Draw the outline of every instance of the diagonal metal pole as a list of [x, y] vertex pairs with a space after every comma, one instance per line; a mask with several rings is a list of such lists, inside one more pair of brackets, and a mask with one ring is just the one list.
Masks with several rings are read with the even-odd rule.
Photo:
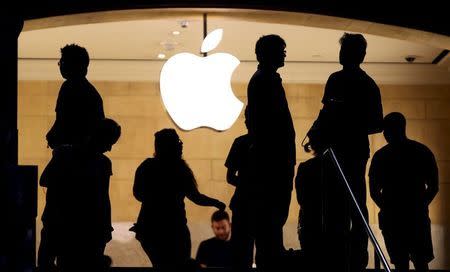
[[325, 155], [328, 154], [331, 158], [339, 173], [342, 178], [347, 189], [351, 197], [353, 203], [357, 209], [359, 215], [364, 224], [369, 237], [375, 249], [383, 264], [385, 271], [391, 272], [390, 267], [381, 248], [378, 243], [378, 242], [371, 229], [358, 203], [348, 182], [334, 152], [332, 148], [328, 148], [323, 154]]

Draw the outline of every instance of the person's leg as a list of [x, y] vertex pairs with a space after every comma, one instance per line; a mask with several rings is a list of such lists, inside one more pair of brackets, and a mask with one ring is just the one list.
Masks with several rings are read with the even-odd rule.
[[405, 260], [399, 261], [396, 263], [394, 263], [395, 268], [396, 272], [408, 272], [409, 270], [409, 260], [407, 259]]
[[162, 263], [160, 255], [160, 252], [157, 247], [156, 247], [150, 242], [146, 239], [141, 239], [140, 243], [142, 247], [142, 248], [148, 257], [151, 263], [153, 268], [159, 268], [160, 264]]
[[415, 271], [418, 272], [428, 272], [429, 270], [428, 263], [423, 261], [414, 261], [416, 262], [412, 262], [414, 263]]
[[90, 266], [95, 268], [99, 272], [108, 270], [110, 265], [111, 264], [106, 261], [108, 260], [104, 254], [104, 250], [106, 245], [102, 245], [98, 245], [91, 248], [89, 255], [90, 255], [90, 261], [91, 265]]
[[190, 235], [186, 225], [182, 226], [176, 226], [173, 224], [169, 224], [163, 229], [153, 229], [146, 234], [140, 237], [140, 242], [143, 249], [149, 258], [152, 264], [152, 267], [158, 271], [182, 271], [176, 268], [187, 264], [190, 258], [191, 246]]
[[[256, 238], [255, 243], [257, 251], [256, 261], [258, 270], [262, 269], [262, 271], [280, 271], [280, 270], [284, 263], [283, 258], [285, 255], [285, 249], [283, 241], [283, 227], [288, 217], [291, 194], [291, 190], [288, 188], [274, 188], [271, 192], [267, 192], [267, 195], [263, 202], [257, 209], [256, 217], [257, 215], [255, 230]], [[286, 176], [286, 174], [282, 173], [275, 180], [281, 180], [280, 176]]]
[[[368, 263], [368, 237], [366, 228], [359, 212], [352, 201], [350, 204], [350, 216], [351, 220], [350, 239], [350, 271], [355, 272], [359, 272], [364, 271]], [[344, 171], [354, 195], [360, 207], [360, 209], [365, 219], [368, 220], [368, 212], [366, 204], [366, 191], [365, 172], [367, 160], [361, 159], [362, 160], [344, 159], [343, 165]]]
[[95, 259], [96, 254], [97, 250], [95, 245], [93, 245], [92, 239], [81, 229], [77, 234], [75, 229], [71, 229], [68, 233], [64, 240], [58, 243], [57, 259], [57, 263], [58, 271], [65, 272], [71, 272], [93, 270], [98, 271], [98, 267], [96, 266]]
[[232, 249], [233, 267], [235, 271], [244, 271], [248, 270], [252, 267], [253, 257], [253, 248], [254, 240], [252, 236], [251, 229], [251, 214], [248, 213], [246, 207], [242, 205], [236, 205], [233, 210], [232, 217], [231, 243]]
[[320, 262], [325, 271], [348, 271], [350, 262], [350, 231], [351, 221], [350, 212], [352, 205], [348, 192], [340, 176], [337, 175], [335, 167], [332, 162], [325, 159], [322, 165], [323, 171], [322, 175], [324, 187], [322, 202], [322, 229], [323, 233], [322, 242], [322, 247], [319, 253], [322, 257], [320, 260], [329, 260], [325, 262]]
[[[368, 263], [368, 253], [367, 249], [368, 245], [368, 238], [365, 226], [362, 221], [358, 213], [355, 208], [352, 208], [351, 219], [350, 244], [350, 254], [351, 264], [350, 264], [352, 272], [359, 272], [364, 271]], [[367, 208], [365, 204], [361, 203], [360, 207], [366, 219], [368, 218], [368, 213]]]
[[281, 220], [279, 212], [279, 208], [280, 204], [276, 197], [270, 196], [272, 197], [266, 197], [267, 201], [266, 203], [260, 203], [256, 209], [255, 230], [256, 264], [259, 271], [274, 271], [275, 268], [281, 255], [284, 250]]
[[395, 266], [395, 270], [401, 272], [405, 272], [409, 271], [409, 262], [408, 239], [409, 239], [408, 235], [405, 235], [405, 231], [400, 226], [399, 222], [394, 222], [387, 219], [391, 216], [383, 217], [384, 222], [382, 232], [388, 254], [389, 254], [391, 262]]
[[53, 246], [48, 232], [48, 228], [44, 222], [41, 232], [41, 237], [38, 252], [38, 258], [37, 262], [39, 269], [39, 271], [48, 272], [57, 270], [56, 269], [55, 261], [56, 255], [54, 245]]
[[420, 212], [416, 212], [415, 215], [417, 220], [411, 224], [413, 229], [409, 240], [410, 244], [411, 259], [417, 272], [428, 272], [429, 270], [428, 265], [434, 258], [432, 241], [431, 232], [431, 223], [427, 211], [422, 211]]
[[97, 251], [98, 256], [99, 260], [99, 264], [103, 272], [104, 271], [108, 271], [111, 266], [113, 262], [112, 258], [110, 256], [106, 255], [105, 254], [105, 250], [107, 242], [105, 242], [105, 243], [98, 246]]
[[180, 269], [189, 270], [195, 269], [195, 264], [191, 257], [191, 244], [190, 233], [187, 225], [178, 226], [175, 231], [176, 234], [173, 240], [173, 242], [169, 244], [169, 248], [167, 248], [166, 263], [175, 263], [176, 267]]
[[283, 232], [283, 228], [287, 220], [289, 213], [289, 208], [291, 200], [291, 196], [292, 190], [286, 190], [281, 193], [281, 197], [279, 203], [278, 210], [273, 212], [279, 215], [278, 225], [275, 226], [274, 235], [275, 238], [273, 242], [275, 247], [278, 251], [273, 254], [276, 254], [274, 271], [279, 271], [281, 267], [281, 269], [285, 271], [289, 268], [284, 265], [286, 263], [285, 259], [287, 254], [286, 253], [286, 249], [284, 245]]
[[83, 251], [78, 253], [77, 255], [72, 258], [74, 264], [70, 266], [74, 265], [80, 267], [80, 269], [84, 269], [89, 270], [96, 271], [100, 272], [105, 271], [105, 267], [103, 265], [103, 253], [99, 247], [91, 246], [93, 245], [88, 245], [82, 249]]
[[[72, 272], [88, 270], [89, 268], [82, 264], [85, 264], [85, 260], [84, 255], [76, 255], [72, 253], [68, 254], [67, 255], [68, 252], [61, 253], [63, 254], [57, 256], [57, 264], [58, 270], [56, 271], [63, 272]], [[91, 270], [93, 270], [92, 267]]]
[[268, 251], [269, 246], [267, 236], [268, 238], [268, 227], [266, 226], [258, 226], [260, 227], [255, 227], [255, 243], [256, 253], [255, 260], [258, 271], [267, 271], [267, 264], [269, 261], [270, 255]]

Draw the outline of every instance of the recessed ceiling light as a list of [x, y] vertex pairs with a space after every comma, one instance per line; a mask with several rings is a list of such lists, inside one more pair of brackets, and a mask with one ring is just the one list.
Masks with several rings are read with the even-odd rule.
[[161, 53], [159, 53], [157, 57], [160, 59], [163, 59], [167, 56], [165, 54]]
[[177, 42], [169, 40], [165, 41], [163, 41], [160, 43], [163, 47], [165, 51], [170, 51], [175, 49], [175, 48], [178, 44]]
[[185, 20], [183, 20], [179, 22], [182, 28], [187, 28], [189, 25], [189, 21]]
[[181, 32], [179, 31], [174, 30], [176, 31], [172, 31], [172, 34], [176, 36], [179, 35], [180, 35]]

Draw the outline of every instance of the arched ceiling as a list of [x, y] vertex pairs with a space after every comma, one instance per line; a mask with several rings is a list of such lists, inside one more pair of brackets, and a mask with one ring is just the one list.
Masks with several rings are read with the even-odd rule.
[[[88, 0], [67, 1], [46, 0], [37, 2], [27, 3], [26, 8], [18, 9], [25, 22], [23, 34], [31, 30], [43, 30], [52, 28], [103, 23], [126, 22], [145, 20], [170, 20], [199, 18], [202, 14], [208, 14], [208, 18], [229, 21], [242, 21], [254, 23], [263, 23], [310, 27], [351, 32], [356, 32], [379, 36], [429, 47], [430, 56], [434, 55], [437, 62], [423, 59], [425, 67], [414, 74], [422, 74], [424, 70], [434, 74], [439, 74], [438, 82], [442, 82], [441, 78], [447, 78], [450, 59], [447, 53], [450, 48], [450, 39], [448, 25], [444, 8], [436, 1], [432, 0], [420, 5], [392, 6], [380, 1], [361, 1], [355, 5], [342, 4], [336, 1], [263, 1], [219, 1], [215, 0], [203, 1], [192, 0], [188, 1], [136, 0], [118, 0], [114, 1]], [[23, 60], [27, 61], [27, 56], [20, 54]], [[51, 56], [48, 60], [44, 56], [44, 61], [52, 60], [55, 56]], [[384, 66], [380, 66], [379, 71], [385, 71]], [[435, 48], [442, 54], [436, 54]], [[433, 69], [437, 69], [439, 73], [435, 73]]]
[[[288, 12], [217, 9], [143, 9], [133, 10], [88, 13], [53, 17], [26, 21], [24, 29], [19, 38], [19, 78], [24, 79], [58, 79], [57, 63], [60, 48], [69, 43], [77, 43], [87, 48], [92, 59], [91, 79], [106, 80], [148, 80], [157, 81], [161, 67], [165, 60], [178, 53], [187, 52], [198, 54], [203, 37], [203, 14], [207, 13], [207, 28], [208, 32], [218, 28], [224, 28], [224, 39], [212, 53], [225, 52], [233, 54], [242, 62], [234, 74], [233, 80], [245, 82], [256, 64], [254, 44], [261, 35], [273, 33], [281, 35], [287, 42], [287, 64], [282, 73], [285, 82], [294, 82], [323, 83], [329, 74], [340, 67], [338, 62], [339, 40], [344, 31], [356, 31], [364, 34], [368, 42], [367, 54], [364, 64], [379, 82], [417, 84], [426, 83], [443, 84], [449, 82], [447, 64], [434, 62], [444, 49], [439, 46], [440, 41], [445, 43], [446, 38], [439, 40], [431, 34], [426, 36], [421, 32], [402, 28], [327, 16]], [[417, 58], [413, 64], [406, 62], [405, 57], [413, 54]], [[188, 21], [189, 25], [186, 29], [181, 27], [180, 21]], [[157, 57], [160, 53], [165, 55], [161, 60]], [[176, 30], [178, 35], [171, 34]]]
[[272, 0], [259, 1], [251, 0], [187, 0], [183, 1], [169, 0], [117, 0], [113, 1], [93, 0], [64, 1], [58, 0], [42, 0], [23, 3], [19, 2], [14, 2], [25, 20], [64, 15], [98, 11], [156, 8], [222, 8], [288, 11], [332, 16], [398, 26], [449, 36], [450, 30], [448, 26], [448, 13], [444, 7], [443, 1], [431, 0], [419, 3], [407, 2], [400, 2], [393, 4], [393, 1], [378, 1], [374, 0], [349, 2], [328, 0], [330, 1], [320, 0], [288, 1]]
[[223, 9], [201, 8], [157, 8], [153, 9], [132, 9], [92, 12], [86, 13], [78, 13], [33, 19], [29, 19], [25, 21], [24, 31], [65, 26], [88, 24], [97, 23], [131, 21], [136, 20], [147, 20], [179, 18], [196, 18], [206, 13], [210, 18], [238, 20], [257, 22], [292, 25], [313, 27], [364, 33], [407, 41], [419, 43], [443, 49], [450, 49], [450, 36], [397, 26], [377, 23], [366, 21], [307, 13], [287, 11], [252, 10], [248, 9]]

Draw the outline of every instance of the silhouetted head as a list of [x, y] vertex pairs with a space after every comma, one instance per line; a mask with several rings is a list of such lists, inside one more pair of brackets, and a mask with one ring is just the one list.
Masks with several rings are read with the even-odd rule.
[[89, 57], [88, 53], [86, 49], [76, 44], [65, 45], [61, 50], [61, 57], [58, 63], [60, 70], [62, 76], [66, 79], [71, 79], [83, 77], [87, 76], [87, 70], [89, 63]]
[[169, 129], [165, 128], [155, 133], [155, 157], [159, 158], [170, 159], [181, 159], [182, 153], [182, 142], [174, 129]]
[[106, 152], [111, 150], [113, 145], [117, 142], [121, 135], [121, 128], [119, 124], [115, 121], [106, 117], [105, 119], [101, 120], [97, 123], [92, 137], [91, 143], [96, 150], [102, 153]]
[[212, 214], [211, 221], [211, 226], [213, 231], [216, 238], [222, 240], [228, 240], [230, 237], [231, 227], [230, 218], [227, 212], [223, 210], [217, 210]]
[[407, 139], [406, 134], [406, 120], [402, 113], [397, 112], [393, 112], [388, 114], [384, 117], [383, 124], [383, 134], [386, 140], [389, 144], [396, 144], [402, 142]]
[[357, 34], [344, 33], [344, 35], [340, 38], [340, 42], [341, 46], [339, 57], [340, 64], [344, 66], [358, 66], [363, 62], [366, 52], [367, 42], [363, 35]]
[[285, 52], [286, 45], [285, 41], [281, 37], [277, 35], [272, 34], [270, 35], [266, 35], [261, 37], [257, 42], [255, 47], [255, 51], [257, 59], [260, 64], [277, 69], [284, 66], [284, 62], [286, 55], [286, 50]]

